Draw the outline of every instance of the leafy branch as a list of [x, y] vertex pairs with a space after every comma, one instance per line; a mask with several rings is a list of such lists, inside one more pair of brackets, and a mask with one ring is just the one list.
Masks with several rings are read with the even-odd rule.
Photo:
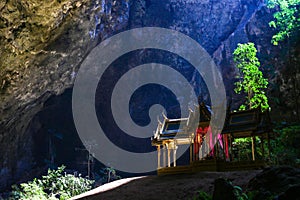
[[274, 45], [278, 45], [278, 42], [282, 41], [287, 38], [294, 34], [295, 32], [299, 30], [300, 26], [300, 17], [299, 12], [300, 4], [300, 0], [269, 0], [268, 2], [268, 6], [269, 8], [273, 8], [277, 7], [280, 9], [272, 16], [274, 16], [274, 20], [269, 23], [269, 26], [274, 28], [278, 30], [278, 32], [272, 37], [272, 41], [271, 41]]

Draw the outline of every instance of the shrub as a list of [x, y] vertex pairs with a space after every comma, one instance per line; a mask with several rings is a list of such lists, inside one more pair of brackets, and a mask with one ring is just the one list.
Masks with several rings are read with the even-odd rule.
[[275, 140], [271, 140], [271, 157], [272, 161], [276, 164], [287, 164], [295, 166], [299, 165], [300, 155], [300, 147], [299, 143], [300, 139], [300, 125], [294, 124], [296, 125], [292, 125], [284, 127], [277, 127], [275, 130], [276, 135], [274, 139]]
[[233, 189], [234, 187], [234, 193], [237, 199], [240, 200], [248, 200], [249, 199], [247, 195], [243, 192], [242, 188], [238, 186], [234, 186]]
[[111, 167], [106, 167], [102, 169], [101, 168], [100, 172], [102, 179], [102, 181], [100, 182], [104, 183], [108, 183], [115, 180], [121, 179], [121, 176], [117, 175], [117, 173], [115, 169]]
[[31, 200], [48, 200], [46, 199], [54, 200], [58, 199], [63, 200], [71, 198], [71, 197], [82, 193], [87, 191], [91, 189], [94, 181], [77, 176], [70, 174], [63, 173], [65, 166], [61, 166], [56, 170], [48, 170], [48, 174], [40, 179], [35, 179], [32, 181], [27, 182], [29, 183], [24, 183], [20, 184], [20, 187], [16, 186], [13, 186], [12, 199]]

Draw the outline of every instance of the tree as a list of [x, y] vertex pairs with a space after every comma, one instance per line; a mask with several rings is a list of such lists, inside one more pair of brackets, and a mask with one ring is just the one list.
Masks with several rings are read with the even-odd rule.
[[269, 0], [268, 2], [268, 6], [269, 8], [273, 8], [277, 5], [279, 7], [279, 11], [274, 14], [274, 20], [269, 23], [270, 26], [275, 28], [279, 30], [278, 31], [272, 38], [272, 42], [274, 45], [278, 45], [278, 42], [282, 41], [288, 37], [289, 37], [299, 30], [300, 26], [300, 16], [299, 14], [300, 0]]
[[234, 91], [238, 94], [246, 93], [246, 103], [240, 106], [240, 110], [245, 110], [246, 108], [250, 109], [254, 108], [261, 107], [262, 111], [266, 110], [269, 108], [267, 95], [266, 97], [264, 90], [267, 87], [268, 83], [267, 79], [264, 78], [262, 73], [259, 69], [260, 63], [256, 55], [257, 51], [253, 43], [248, 43], [244, 44], [238, 44], [238, 46], [233, 53], [235, 65], [239, 70], [239, 75], [236, 77], [240, 80], [235, 83], [236, 87]]
[[292, 111], [296, 113], [296, 120], [300, 121], [300, 105], [299, 107], [300, 100], [300, 96], [299, 71], [299, 53], [297, 53], [297, 46], [295, 49], [291, 49], [291, 44], [295, 45], [295, 44], [299, 43], [300, 18], [300, 12], [299, 14], [300, 6], [300, 0], [268, 0], [268, 8], [276, 8], [280, 9], [274, 14], [274, 20], [269, 23], [270, 26], [277, 29], [277, 33], [273, 36], [271, 41], [274, 45], [278, 45], [278, 42], [282, 41], [287, 39], [287, 50], [285, 50], [285, 54], [288, 57], [286, 71], [288, 79], [286, 77], [287, 85], [291, 86], [291, 97], [286, 97], [290, 99], [294, 102], [295, 109]]

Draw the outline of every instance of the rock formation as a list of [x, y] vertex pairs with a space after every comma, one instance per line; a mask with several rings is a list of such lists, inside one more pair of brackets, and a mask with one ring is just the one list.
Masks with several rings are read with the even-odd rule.
[[[263, 73], [269, 78], [271, 84], [268, 90], [273, 111], [273, 117], [283, 120], [295, 120], [299, 113], [295, 106], [299, 104], [299, 96], [295, 100], [295, 95], [299, 94], [299, 66], [291, 66], [291, 63], [299, 64], [299, 43], [283, 43], [279, 46], [273, 46], [270, 41], [274, 31], [267, 24], [272, 18], [273, 11], [269, 10], [263, 2], [259, 0], [246, 1], [240, 0], [217, 1], [211, 0], [168, 0], [164, 1], [148, 0], [134, 0], [130, 1], [122, 0], [99, 0], [95, 1], [87, 0], [49, 0], [45, 1], [31, 0], [26, 1], [14, 0], [5, 0], [0, 3], [0, 40], [1, 44], [0, 81], [0, 188], [4, 188], [21, 177], [24, 172], [34, 166], [36, 161], [33, 151], [33, 136], [43, 125], [43, 120], [33, 121], [34, 117], [45, 108], [44, 104], [51, 97], [61, 95], [67, 89], [72, 87], [81, 63], [91, 50], [100, 42], [119, 31], [137, 27], [156, 26], [174, 29], [186, 34], [200, 43], [213, 58], [222, 72], [228, 96], [237, 105], [241, 102], [240, 98], [234, 94], [232, 90], [236, 72], [232, 59], [232, 53], [238, 44], [250, 41], [255, 43], [261, 60]], [[290, 74], [296, 77], [291, 79]], [[287, 110], [283, 114], [282, 109]], [[57, 110], [58, 113], [65, 112]]]
[[2, 188], [21, 176], [24, 171], [30, 169], [35, 161], [32, 155], [32, 133], [26, 131], [28, 126], [34, 115], [42, 109], [45, 101], [51, 96], [63, 93], [66, 88], [71, 88], [80, 64], [91, 49], [100, 41], [109, 36], [115, 31], [120, 30], [127, 25], [129, 8], [127, 1], [109, 2], [102, 1], [68, 0], [57, 1], [53, 0], [44, 1], [32, 0], [27, 1], [12, 0], [0, 2], [0, 21], [1, 60], [0, 67], [0, 138], [0, 188]]

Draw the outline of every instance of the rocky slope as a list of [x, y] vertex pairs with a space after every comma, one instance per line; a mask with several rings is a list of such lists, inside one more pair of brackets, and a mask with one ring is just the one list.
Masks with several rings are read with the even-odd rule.
[[[285, 120], [296, 120], [300, 110], [295, 109], [299, 102], [299, 80], [299, 42], [284, 43], [280, 46], [272, 46], [270, 41], [274, 31], [269, 28], [268, 23], [272, 18], [272, 12], [259, 0], [246, 1], [240, 0], [215, 1], [211, 0], [182, 0], [178, 1], [172, 0], [161, 1], [151, 0], [114, 1], [110, 0], [63, 0], [59, 1], [53, 0], [42, 1], [34, 0], [23, 1], [17, 0], [5, 0], [0, 3], [0, 40], [1, 44], [0, 81], [0, 188], [4, 188], [14, 181], [20, 178], [24, 172], [32, 167], [37, 162], [33, 150], [37, 145], [32, 138], [34, 134], [41, 133], [47, 118], [32, 120], [37, 113], [46, 109], [43, 104], [51, 97], [63, 94], [66, 88], [71, 88], [80, 64], [94, 46], [104, 39], [121, 30], [146, 26], [156, 26], [170, 28], [181, 31], [199, 42], [212, 56], [222, 72], [228, 96], [236, 105], [241, 102], [240, 98], [232, 93], [234, 78], [236, 71], [232, 62], [232, 53], [238, 43], [251, 41], [256, 44], [262, 64], [262, 69], [271, 82], [268, 93], [271, 97], [271, 102], [274, 112], [273, 116], [278, 119]], [[65, 111], [53, 109], [44, 115], [62, 115]], [[72, 135], [76, 135], [75, 129], [71, 127]], [[71, 104], [70, 99], [66, 103]], [[72, 115], [68, 115], [71, 121]]]

